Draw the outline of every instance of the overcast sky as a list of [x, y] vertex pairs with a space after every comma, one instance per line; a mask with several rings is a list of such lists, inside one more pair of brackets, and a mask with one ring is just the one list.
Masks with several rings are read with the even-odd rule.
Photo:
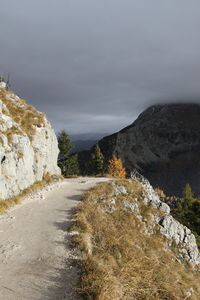
[[150, 105], [157, 103], [184, 101], [196, 102], [200, 101], [200, 0], [194, 0], [55, 0], [0, 0], [0, 72], [5, 76], [10, 73], [12, 89], [40, 110], [46, 113], [56, 131], [64, 127], [71, 133], [104, 132], [112, 133], [133, 122], [139, 113]]

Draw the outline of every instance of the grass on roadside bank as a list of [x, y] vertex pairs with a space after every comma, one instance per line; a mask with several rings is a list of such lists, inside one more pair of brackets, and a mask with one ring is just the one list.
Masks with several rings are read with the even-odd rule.
[[[112, 210], [113, 194], [113, 187], [111, 183], [107, 183], [99, 184], [84, 195], [83, 201], [77, 209], [75, 216], [75, 221], [72, 230], [80, 233], [74, 236], [73, 241], [81, 252], [83, 258], [80, 263], [82, 274], [78, 289], [80, 293], [85, 299], [104, 300], [161, 300], [181, 300], [185, 299], [196, 300], [200, 299], [200, 274], [191, 268], [189, 265], [178, 262], [175, 257], [173, 250], [169, 248], [165, 240], [160, 234], [148, 235], [143, 232], [143, 224], [138, 217], [136, 218], [134, 213], [130, 213], [123, 209], [123, 201], [128, 199], [131, 202], [142, 200], [142, 188], [139, 183], [126, 180], [122, 180], [117, 183], [125, 186], [128, 193], [127, 195], [117, 195], [115, 203], [117, 209]], [[149, 209], [144, 209], [142, 217], [148, 220], [149, 216]]]
[[36, 192], [45, 186], [53, 182], [55, 182], [61, 179], [62, 178], [52, 175], [51, 176], [48, 172], [43, 178], [41, 181], [38, 181], [34, 183], [34, 184], [23, 190], [23, 192], [18, 195], [13, 197], [9, 199], [4, 200], [0, 200], [0, 214], [3, 214], [7, 212], [9, 208], [10, 208], [17, 204], [20, 204], [24, 198], [33, 193]]

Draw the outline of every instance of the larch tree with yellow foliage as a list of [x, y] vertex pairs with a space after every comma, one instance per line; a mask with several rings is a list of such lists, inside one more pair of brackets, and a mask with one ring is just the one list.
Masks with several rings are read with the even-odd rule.
[[123, 168], [123, 164], [121, 159], [116, 157], [117, 156], [113, 155], [111, 160], [109, 160], [108, 167], [108, 174], [113, 177], [121, 178], [125, 178], [126, 174], [125, 168]]

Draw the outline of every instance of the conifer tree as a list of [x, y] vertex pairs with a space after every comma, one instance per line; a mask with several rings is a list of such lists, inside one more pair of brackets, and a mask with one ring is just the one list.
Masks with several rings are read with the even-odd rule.
[[70, 140], [69, 136], [65, 130], [63, 130], [59, 132], [58, 137], [58, 146], [60, 151], [59, 155], [59, 159], [62, 160], [66, 160], [69, 156], [70, 151], [74, 148], [73, 147]]
[[64, 162], [65, 166], [64, 176], [66, 177], [75, 175], [79, 175], [79, 170], [78, 155], [76, 154], [69, 156], [69, 158]]
[[183, 191], [183, 207], [186, 211], [188, 209], [192, 206], [193, 200], [193, 193], [190, 185], [188, 184], [187, 183]]
[[58, 164], [61, 169], [62, 175], [65, 177], [79, 174], [79, 166], [77, 153], [76, 155], [70, 155], [70, 151], [73, 149], [73, 145], [71, 143], [69, 136], [65, 130], [62, 130], [58, 135], [58, 146], [60, 151], [59, 155]]
[[98, 144], [96, 144], [94, 148], [94, 153], [93, 151], [92, 158], [93, 171], [97, 176], [97, 174], [101, 174], [103, 173], [104, 165], [104, 157]]
[[190, 185], [188, 184], [187, 183], [183, 191], [183, 198], [177, 203], [177, 207], [172, 212], [173, 216], [181, 223], [191, 229], [194, 234], [195, 235], [198, 247], [200, 248], [200, 200], [199, 198], [195, 198]]
[[109, 160], [108, 169], [108, 174], [114, 177], [123, 178], [125, 178], [126, 174], [125, 168], [123, 168], [123, 164], [121, 159], [116, 157], [117, 156], [113, 155], [111, 160]]

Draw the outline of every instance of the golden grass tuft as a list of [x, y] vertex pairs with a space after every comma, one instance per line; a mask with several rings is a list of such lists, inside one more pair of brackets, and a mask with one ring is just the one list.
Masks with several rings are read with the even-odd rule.
[[30, 140], [33, 140], [36, 130], [37, 127], [44, 127], [44, 114], [37, 111], [33, 106], [29, 105], [26, 104], [25, 100], [15, 98], [13, 101], [12, 97], [13, 97], [11, 92], [3, 88], [0, 88], [0, 99], [6, 106], [9, 112], [8, 114], [5, 110], [4, 113], [11, 117], [15, 122], [19, 124], [19, 128], [23, 131], [21, 133], [18, 129], [18, 133], [12, 129], [10, 135], [15, 134], [13, 133], [23, 134], [23, 132], [27, 134]]
[[[82, 271], [82, 276], [80, 281], [79, 292], [87, 299], [110, 300], [156, 300], [160, 299], [173, 300], [187, 299], [196, 300], [200, 300], [200, 274], [196, 271], [186, 264], [180, 264], [177, 260], [173, 249], [168, 246], [165, 239], [159, 234], [149, 235], [142, 233], [143, 223], [132, 213], [128, 212], [123, 209], [123, 202], [126, 198], [141, 200], [142, 191], [139, 183], [127, 180], [117, 180], [115, 183], [126, 186], [129, 195], [117, 195], [116, 210], [111, 211], [104, 209], [109, 206], [113, 196], [113, 187], [111, 183], [106, 183], [100, 184], [85, 194], [82, 202], [77, 209], [75, 216], [75, 221], [72, 229], [80, 233], [72, 238], [78, 248], [82, 251], [83, 259], [81, 263]], [[149, 209], [143, 209], [143, 215], [148, 217]], [[187, 295], [192, 290], [192, 294], [189, 298]]]

